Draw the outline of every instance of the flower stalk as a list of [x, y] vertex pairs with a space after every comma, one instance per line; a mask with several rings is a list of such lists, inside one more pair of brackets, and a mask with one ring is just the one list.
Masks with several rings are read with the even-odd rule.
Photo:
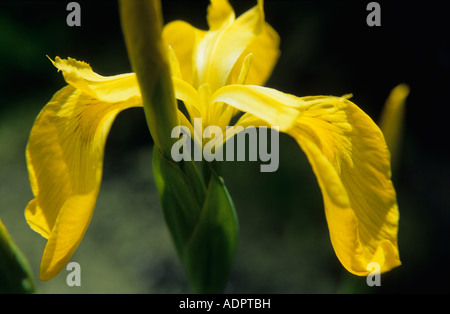
[[192, 290], [197, 293], [221, 293], [226, 284], [232, 263], [237, 241], [237, 219], [233, 205], [223, 181], [215, 171], [216, 165], [203, 166], [203, 178], [200, 174], [194, 162], [190, 161], [174, 162], [171, 156], [171, 149], [176, 139], [171, 137], [172, 129], [179, 125], [177, 104], [175, 98], [167, 47], [163, 45], [162, 34], [162, 15], [160, 2], [156, 0], [145, 1], [139, 0], [121, 0], [120, 5], [120, 13], [123, 31], [132, 68], [136, 75], [142, 97], [143, 106], [150, 132], [156, 144], [153, 156], [153, 171], [165, 219], [179, 256], [184, 265]]
[[169, 157], [173, 141], [170, 135], [173, 128], [178, 125], [177, 106], [171, 77], [169, 60], [167, 54], [167, 48], [163, 43], [161, 34], [163, 21], [160, 0], [147, 1], [137, 0], [120, 0], [120, 16], [127, 49], [132, 68], [136, 75], [141, 91], [144, 110], [150, 132], [157, 146], [163, 153], [165, 157]]

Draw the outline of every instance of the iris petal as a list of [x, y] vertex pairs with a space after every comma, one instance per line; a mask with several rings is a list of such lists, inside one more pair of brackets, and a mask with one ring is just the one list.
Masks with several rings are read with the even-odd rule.
[[241, 111], [250, 113], [266, 121], [272, 125], [280, 127], [281, 131], [289, 129], [294, 123], [299, 112], [296, 108], [302, 105], [303, 101], [297, 98], [270, 88], [250, 85], [228, 85], [219, 89], [212, 97], [211, 103], [223, 102]]
[[173, 21], [164, 26], [162, 36], [166, 46], [170, 46], [173, 50], [179, 63], [183, 80], [193, 85], [194, 70], [193, 65], [193, 52], [195, 47], [206, 32], [195, 28], [188, 23], [183, 21]]
[[[331, 241], [338, 258], [347, 270], [358, 275], [366, 275], [370, 272], [366, 268], [370, 262], [379, 262], [382, 272], [392, 269], [400, 264], [397, 241], [398, 222], [399, 216], [395, 192], [391, 179], [390, 158], [383, 135], [377, 126], [361, 109], [344, 97], [329, 97], [321, 96], [300, 98], [263, 87], [249, 86], [228, 86], [218, 90], [213, 101], [222, 101], [241, 110], [246, 111], [267, 122], [293, 137], [306, 154], [316, 176], [323, 195], [325, 210]], [[298, 111], [293, 120], [288, 118], [291, 110]]]
[[253, 57], [252, 66], [248, 74], [247, 83], [251, 84], [262, 85], [269, 77], [279, 56], [279, 37], [275, 30], [268, 24], [264, 22], [263, 1], [258, 1], [258, 5], [254, 7], [235, 19], [234, 11], [226, 0], [212, 1], [208, 8], [208, 23], [211, 29], [207, 32], [202, 31], [183, 21], [174, 21], [165, 26], [163, 32], [163, 37], [167, 45], [171, 46], [180, 65], [182, 77], [185, 81], [197, 88], [204, 83], [208, 83], [213, 92], [228, 82], [236, 82], [241, 71], [242, 65], [247, 55], [251, 53]]
[[99, 100], [107, 102], [123, 101], [132, 98], [140, 98], [140, 92], [136, 77], [134, 73], [123, 74], [112, 76], [102, 76], [94, 72], [90, 66], [87, 63], [73, 59], [74, 58], [62, 59], [56, 57], [53, 63], [63, 74], [65, 80], [69, 84]]
[[384, 106], [379, 124], [384, 135], [389, 149], [391, 153], [391, 157], [393, 166], [394, 168], [398, 163], [402, 137], [405, 112], [405, 107], [406, 99], [410, 92], [408, 84], [400, 84], [392, 90]]
[[262, 31], [264, 23], [264, 16], [262, 8], [262, 1], [259, 1], [258, 5], [252, 8], [237, 18], [232, 24], [224, 23], [221, 28], [208, 31], [193, 51], [195, 60], [195, 64], [197, 71], [197, 77], [194, 81], [195, 85], [199, 86], [204, 83], [208, 83], [213, 91], [225, 85], [236, 62], [248, 46]]
[[68, 260], [80, 242], [89, 223], [100, 187], [105, 143], [111, 126], [118, 113], [127, 108], [141, 106], [136, 88], [132, 94], [129, 89], [111, 89], [107, 97], [116, 101], [109, 102], [93, 97], [92, 92], [104, 99], [104, 91], [115, 84], [116, 76], [108, 80], [106, 76], [97, 81], [95, 76], [89, 76], [71, 69], [72, 72], [64, 72], [69, 82], [81, 87], [81, 89], [68, 85], [55, 94], [48, 104], [44, 107], [33, 125], [27, 146], [26, 155], [30, 181], [34, 197], [25, 210], [26, 219], [30, 226], [48, 240], [43, 256], [41, 267], [41, 279], [47, 280], [54, 276]]
[[265, 22], [261, 33], [255, 37], [243, 52], [236, 63], [232, 73], [232, 82], [236, 82], [239, 75], [240, 69], [247, 55], [251, 53], [252, 57], [251, 67], [250, 68], [246, 78], [246, 84], [253, 85], [264, 85], [272, 73], [280, 54], [279, 46], [280, 40], [278, 33], [267, 23]]
[[234, 22], [235, 16], [233, 9], [227, 0], [212, 0], [208, 8], [207, 19], [210, 30], [214, 30], [229, 25]]
[[315, 115], [314, 108], [309, 109], [315, 117], [311, 118], [301, 115], [295, 127], [289, 132], [296, 140], [306, 154], [318, 179], [324, 199], [326, 216], [332, 243], [339, 260], [348, 271], [358, 275], [368, 275], [367, 266], [370, 262], [379, 262], [382, 272], [400, 265], [397, 242], [398, 221], [399, 217], [395, 191], [390, 178], [391, 174], [389, 161], [390, 157], [381, 132], [372, 120], [350, 101], [324, 98], [324, 104], [332, 104], [336, 111], [334, 115], [340, 116], [342, 120], [329, 121], [326, 114]]

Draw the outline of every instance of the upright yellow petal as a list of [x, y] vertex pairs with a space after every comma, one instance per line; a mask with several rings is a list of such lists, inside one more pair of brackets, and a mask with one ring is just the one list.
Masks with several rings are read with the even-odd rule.
[[405, 84], [398, 84], [391, 92], [384, 106], [380, 122], [380, 127], [383, 132], [385, 138], [389, 149], [391, 153], [392, 163], [395, 164], [398, 162], [398, 153], [403, 130], [403, 122], [405, 111], [405, 105], [406, 99], [409, 94], [409, 86]]
[[211, 30], [215, 30], [225, 26], [223, 25], [229, 25], [233, 22], [235, 18], [235, 14], [233, 9], [227, 0], [211, 0], [211, 4], [208, 6], [208, 10], [207, 17], [208, 24]]
[[164, 27], [163, 36], [166, 45], [171, 46], [180, 66], [182, 77], [185, 81], [197, 88], [204, 83], [208, 83], [213, 91], [229, 82], [236, 83], [244, 60], [249, 53], [253, 54], [252, 65], [245, 83], [261, 85], [269, 78], [279, 56], [279, 37], [275, 30], [268, 24], [264, 22], [263, 1], [258, 1], [258, 5], [247, 11], [236, 19], [232, 8], [226, 0], [215, 0], [209, 5], [207, 18], [210, 28], [208, 32], [200, 30], [183, 21], [175, 21], [168, 24]]
[[268, 23], [264, 23], [262, 32], [257, 36], [256, 36], [242, 53], [240, 57], [235, 64], [232, 74], [232, 83], [236, 83], [242, 66], [245, 59], [248, 54], [252, 54], [252, 62], [246, 77], [245, 84], [254, 85], [264, 85], [272, 73], [273, 70], [280, 55], [279, 45], [280, 43], [280, 39], [278, 34]]
[[[267, 88], [254, 86], [236, 86], [222, 87], [214, 96], [212, 101], [221, 101], [266, 121], [280, 130], [291, 135], [303, 149], [316, 175], [322, 192], [331, 241], [337, 256], [345, 268], [352, 273], [366, 276], [369, 272], [366, 268], [370, 262], [379, 262], [382, 272], [400, 265], [397, 241], [398, 222], [399, 216], [395, 191], [391, 181], [390, 158], [383, 135], [374, 122], [360, 109], [346, 98], [321, 96], [300, 98]], [[294, 110], [297, 114], [288, 115]]]
[[193, 52], [196, 45], [203, 37], [206, 32], [195, 28], [188, 23], [183, 21], [173, 21], [164, 26], [162, 34], [163, 39], [166, 45], [171, 47], [178, 61], [180, 68], [183, 80], [192, 85], [193, 85], [194, 70], [193, 63]]
[[[75, 84], [84, 85], [82, 90], [70, 85], [65, 87], [55, 94], [48, 104], [44, 107], [33, 125], [26, 150], [26, 155], [30, 181], [34, 197], [25, 210], [26, 219], [30, 226], [48, 240], [43, 256], [41, 267], [41, 279], [47, 280], [53, 277], [65, 264], [80, 242], [89, 223], [101, 183], [104, 147], [108, 133], [116, 115], [122, 110], [132, 107], [141, 106], [140, 99], [137, 94], [125, 93], [123, 89], [112, 89], [107, 97], [116, 101], [108, 102], [94, 97], [85, 91], [89, 83], [79, 79]], [[105, 90], [118, 78], [114, 77], [110, 80], [104, 79]], [[103, 88], [97, 81], [94, 89], [100, 95]], [[71, 73], [69, 81], [78, 75]], [[84, 73], [78, 73], [81, 78]]]
[[194, 79], [194, 85], [198, 87], [204, 83], [208, 83], [213, 91], [225, 85], [229, 79], [232, 70], [236, 62], [244, 51], [263, 30], [264, 22], [264, 15], [262, 7], [262, 1], [258, 1], [258, 5], [252, 8], [234, 20], [232, 24], [223, 24], [221, 28], [208, 31], [193, 51], [197, 75]]

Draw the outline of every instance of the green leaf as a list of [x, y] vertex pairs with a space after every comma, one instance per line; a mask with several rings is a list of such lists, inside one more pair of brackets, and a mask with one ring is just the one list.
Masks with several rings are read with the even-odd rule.
[[35, 288], [31, 269], [28, 263], [9, 235], [1, 220], [0, 222], [0, 293], [12, 293], [16, 294], [21, 293], [31, 293], [35, 292]]

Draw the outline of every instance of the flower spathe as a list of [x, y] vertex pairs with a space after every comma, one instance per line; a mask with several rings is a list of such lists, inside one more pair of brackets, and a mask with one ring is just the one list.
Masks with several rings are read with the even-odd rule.
[[[263, 1], [237, 18], [227, 0], [212, 0], [207, 13], [209, 31], [200, 30], [183, 21], [174, 21], [164, 26], [163, 39], [167, 46], [176, 98], [183, 101], [188, 112], [188, 117], [179, 111], [179, 122], [192, 130], [192, 120], [202, 117], [203, 127], [215, 124], [224, 130], [237, 113], [244, 112], [235, 125], [250, 126], [274, 126], [293, 137], [307, 156], [321, 188], [331, 241], [338, 259], [349, 272], [359, 275], [367, 275], [370, 271], [365, 268], [371, 262], [379, 263], [382, 273], [400, 265], [397, 241], [398, 220], [399, 216], [395, 191], [391, 182], [390, 157], [382, 132], [366, 114], [346, 97], [311, 96], [298, 97], [262, 86], [270, 75], [279, 55], [279, 36], [264, 20]], [[55, 94], [38, 116], [31, 132], [26, 153], [31, 185], [35, 197], [26, 207], [26, 218], [32, 228], [48, 239], [41, 263], [41, 279], [48, 280], [64, 267], [80, 242], [89, 224], [100, 188], [104, 147], [110, 127], [119, 112], [128, 108], [142, 106], [138, 83], [133, 73], [107, 77], [94, 73], [89, 65], [70, 58], [66, 60], [56, 57], [53, 63], [63, 74], [68, 85]], [[202, 145], [201, 134], [193, 138]]]

